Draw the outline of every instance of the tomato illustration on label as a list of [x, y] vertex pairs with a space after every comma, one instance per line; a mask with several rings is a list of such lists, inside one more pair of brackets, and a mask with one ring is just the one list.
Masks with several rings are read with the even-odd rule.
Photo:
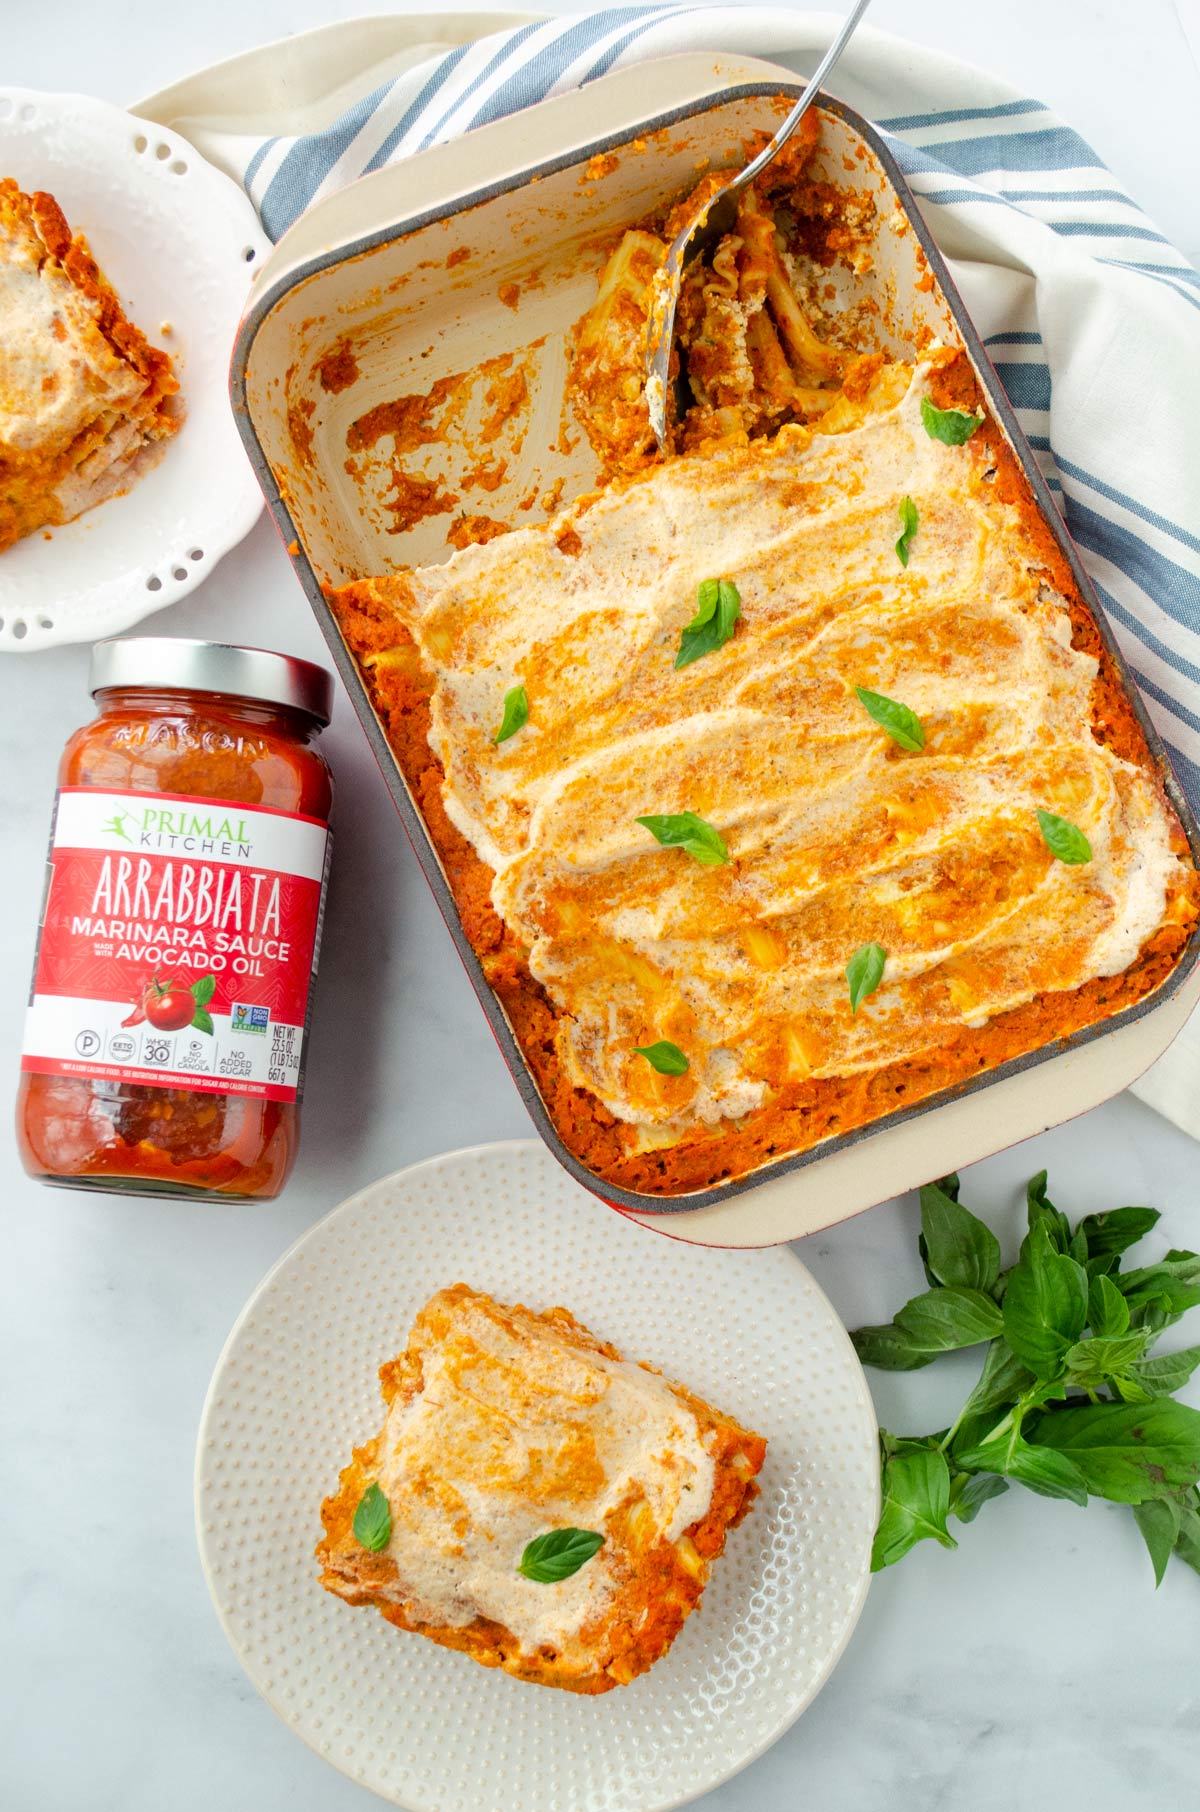
[[147, 1021], [158, 1030], [168, 1032], [189, 1028], [212, 1034], [214, 1028], [211, 1016], [207, 1010], [216, 988], [215, 975], [207, 975], [190, 984], [180, 979], [161, 980], [157, 973], [146, 985], [130, 1013], [121, 1023], [122, 1027], [130, 1027]]

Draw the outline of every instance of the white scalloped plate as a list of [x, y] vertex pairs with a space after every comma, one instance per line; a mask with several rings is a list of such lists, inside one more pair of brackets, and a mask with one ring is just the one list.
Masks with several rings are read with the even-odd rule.
[[[376, 1183], [332, 1212], [300, 1239], [260, 1284], [230, 1336], [211, 1382], [196, 1447], [196, 1517], [202, 1564], [223, 1628], [252, 1682], [291, 1729], [345, 1775], [413, 1812], [667, 1812], [718, 1785], [769, 1747], [810, 1703], [840, 1656], [865, 1601], [879, 1490], [876, 1420], [860, 1365], [830, 1303], [789, 1249], [730, 1253], [660, 1239], [594, 1200], [533, 1140], [483, 1146], [434, 1158]], [[521, 1683], [337, 1601], [318, 1587], [314, 1555], [321, 1499], [335, 1487], [340, 1467], [383, 1418], [376, 1368], [404, 1347], [414, 1313], [434, 1290], [459, 1279], [537, 1309], [561, 1303], [632, 1357], [648, 1359], [769, 1437], [762, 1497], [716, 1564], [703, 1601], [665, 1658], [633, 1684], [593, 1699]]]
[[0, 555], [0, 652], [21, 652], [113, 634], [186, 594], [250, 530], [262, 506], [261, 492], [240, 444], [226, 395], [229, 355], [251, 275], [269, 245], [247, 196], [178, 135], [90, 97], [0, 86], [0, 174], [55, 195], [73, 229], [82, 230], [133, 321], [176, 361], [187, 418], [158, 463], [124, 495], [108, 500], [45, 538], [38, 531]]

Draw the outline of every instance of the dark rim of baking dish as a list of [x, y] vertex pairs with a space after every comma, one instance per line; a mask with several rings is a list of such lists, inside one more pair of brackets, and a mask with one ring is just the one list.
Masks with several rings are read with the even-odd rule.
[[[410, 216], [301, 262], [256, 299], [242, 322], [232, 356], [229, 394], [241, 436], [281, 536], [301, 549], [293, 562], [374, 752], [409, 839], [523, 1101], [545, 1143], [576, 1181], [614, 1207], [655, 1214], [683, 1213], [719, 1204], [1134, 1023], [1170, 997], [1190, 974], [1200, 956], [1200, 922], [1194, 928], [1171, 974], [1144, 998], [1095, 1023], [804, 1150], [769, 1160], [743, 1175], [684, 1194], [666, 1196], [630, 1190], [604, 1180], [573, 1155], [554, 1126], [540, 1090], [508, 1020], [467, 937], [437, 851], [373, 707], [357, 664], [346, 646], [277, 484], [251, 419], [246, 394], [247, 367], [257, 331], [283, 297], [315, 274], [545, 177], [701, 113], [758, 96], [799, 96], [804, 84], [782, 81], [735, 84], [578, 147], [498, 182], [469, 191], [442, 206]], [[1042, 516], [1064, 556], [1122, 684], [1196, 863], [1200, 868], [1200, 830], [1114, 638], [1112, 629], [1013, 409], [896, 159], [875, 127], [851, 107], [822, 92], [819, 105], [842, 118], [868, 144], [884, 170], [938, 282], [997, 418], [1029, 483]]]

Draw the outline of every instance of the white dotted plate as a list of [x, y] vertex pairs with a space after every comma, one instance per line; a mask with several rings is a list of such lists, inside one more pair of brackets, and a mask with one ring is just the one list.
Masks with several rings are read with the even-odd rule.
[[269, 246], [249, 199], [180, 136], [91, 97], [0, 87], [0, 174], [55, 195], [73, 230], [82, 230], [135, 325], [173, 356], [187, 418], [160, 459], [126, 494], [106, 501], [45, 538], [40, 530], [0, 554], [0, 652], [20, 652], [119, 632], [191, 590], [252, 527], [262, 506], [261, 492], [240, 443], [226, 393], [229, 356], [252, 272]]
[[[774, 1742], [812, 1700], [842, 1652], [864, 1602], [878, 1501], [877, 1425], [861, 1367], [831, 1305], [790, 1250], [723, 1252], [661, 1238], [599, 1203], [564, 1172], [536, 1140], [477, 1147], [430, 1160], [374, 1184], [310, 1229], [264, 1279], [232, 1331], [211, 1383], [197, 1442], [196, 1511], [201, 1560], [223, 1628], [252, 1681], [287, 1725], [345, 1774], [410, 1812], [666, 1812], [727, 1779]], [[769, 1438], [760, 1499], [715, 1566], [703, 1600], [665, 1658], [633, 1684], [592, 1699], [522, 1683], [342, 1603], [319, 1588], [313, 1550], [320, 1533], [319, 1506], [350, 1454], [383, 1420], [376, 1368], [404, 1347], [412, 1317], [433, 1290], [459, 1280], [538, 1309], [561, 1303], [631, 1357], [648, 1359]]]

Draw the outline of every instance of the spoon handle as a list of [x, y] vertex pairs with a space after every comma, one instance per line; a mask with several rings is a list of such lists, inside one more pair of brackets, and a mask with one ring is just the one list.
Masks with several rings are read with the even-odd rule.
[[729, 186], [739, 191], [768, 165], [791, 136], [817, 95], [824, 80], [839, 60], [871, 0], [858, 0], [856, 4], [816, 69], [803, 93], [766, 147], [737, 175]]
[[676, 237], [655, 280], [647, 325], [645, 392], [651, 427], [660, 450], [667, 451], [667, 386], [676, 310], [683, 270], [699, 227], [711, 216], [716, 203], [729, 203], [777, 155], [819, 93], [823, 81], [839, 59], [871, 0], [858, 0], [791, 111], [764, 149], [742, 170], [732, 177]]

